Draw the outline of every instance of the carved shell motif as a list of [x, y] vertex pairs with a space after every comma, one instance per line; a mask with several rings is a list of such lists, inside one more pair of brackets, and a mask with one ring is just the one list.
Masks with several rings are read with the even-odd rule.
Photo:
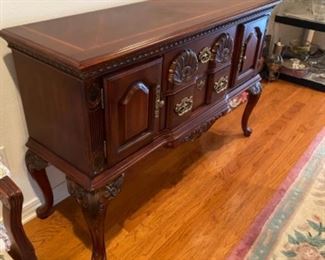
[[198, 69], [198, 60], [197, 56], [195, 52], [189, 49], [184, 51], [172, 62], [172, 63], [169, 70], [169, 82], [178, 85], [192, 81], [195, 77], [197, 73]]
[[230, 60], [233, 49], [233, 39], [230, 35], [229, 33], [222, 33], [218, 38], [212, 49], [212, 52], [214, 56], [215, 61], [219, 63], [224, 63]]

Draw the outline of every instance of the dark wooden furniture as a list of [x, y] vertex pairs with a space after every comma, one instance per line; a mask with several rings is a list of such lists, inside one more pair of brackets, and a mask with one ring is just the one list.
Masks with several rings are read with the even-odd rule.
[[242, 126], [245, 136], [250, 136], [251, 130], [247, 125], [249, 116], [257, 102], [261, 91], [258, 72], [261, 65], [260, 55], [263, 45], [263, 38], [271, 11], [279, 0], [179, 1], [153, 0], [136, 4], [5, 29], [0, 33], [8, 42], [13, 54], [30, 137], [27, 143], [29, 150], [26, 156], [26, 163], [31, 174], [41, 187], [45, 197], [45, 204], [37, 211], [39, 218], [45, 218], [52, 213], [53, 197], [45, 171], [48, 161], [67, 175], [69, 191], [81, 206], [89, 228], [93, 244], [93, 259], [105, 259], [104, 224], [107, 202], [119, 192], [125, 171], [142, 158], [161, 146], [173, 147], [179, 144], [196, 138], [209, 129], [218, 118], [228, 112], [230, 100], [244, 91], [249, 90], [249, 100], [242, 119]]
[[22, 224], [22, 216], [23, 196], [21, 191], [13, 181], [8, 176], [4, 176], [4, 177], [0, 179], [0, 200], [3, 206], [3, 221], [9, 238], [11, 243], [10, 249], [8, 253], [15, 260], [37, 260], [34, 249], [31, 243], [27, 237], [24, 231]]

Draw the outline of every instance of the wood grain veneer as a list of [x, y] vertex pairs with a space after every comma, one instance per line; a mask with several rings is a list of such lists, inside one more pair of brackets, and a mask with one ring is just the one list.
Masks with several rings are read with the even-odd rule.
[[101, 62], [117, 58], [170, 39], [187, 35], [199, 30], [203, 27], [213, 26], [253, 12], [259, 9], [273, 6], [278, 0], [249, 0], [245, 1], [235, 0], [229, 0], [226, 4], [222, 1], [207, 0], [201, 1], [154, 0], [82, 14], [19, 26], [8, 29], [4, 29], [1, 33], [2, 36], [15, 42], [23, 44], [38, 51], [57, 56], [58, 60], [80, 69], [84, 69], [90, 66], [96, 65]]
[[93, 259], [106, 259], [103, 227], [108, 201], [118, 195], [124, 179], [124, 172], [138, 161], [162, 146], [172, 147], [197, 138], [209, 129], [217, 119], [229, 112], [231, 100], [244, 91], [249, 91], [248, 102], [241, 121], [244, 136], [250, 136], [252, 132], [248, 125], [249, 118], [260, 97], [261, 89], [259, 71], [262, 62], [261, 55], [266, 28], [271, 11], [279, 1], [273, 0], [230, 0], [226, 2], [210, 0], [204, 1], [170, 1], [154, 0], [141, 3], [4, 29], [0, 32], [0, 36], [6, 39], [13, 53], [29, 134], [27, 145], [26, 163], [30, 173], [40, 186], [45, 198], [44, 203], [38, 210], [38, 217], [45, 218], [52, 214], [53, 196], [45, 171], [48, 162], [66, 173], [69, 191], [80, 205], [87, 222], [93, 245]]

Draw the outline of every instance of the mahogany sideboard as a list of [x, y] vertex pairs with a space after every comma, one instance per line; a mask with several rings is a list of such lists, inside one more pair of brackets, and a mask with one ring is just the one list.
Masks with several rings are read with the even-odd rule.
[[264, 36], [271, 11], [279, 0], [232, 0], [222, 1], [212, 0], [198, 1], [152, 0], [129, 5], [4, 29], [0, 33], [7, 42], [12, 51], [29, 133], [26, 157], [27, 168], [42, 190], [45, 202], [37, 211], [38, 217], [46, 219], [53, 211], [53, 196], [45, 170], [49, 163], [66, 173], [69, 192], [80, 205], [88, 226], [93, 245], [92, 259], [106, 259], [104, 232], [104, 220], [108, 201], [117, 196], [122, 184], [125, 170], [160, 146], [172, 147], [196, 138], [209, 129], [216, 120], [229, 111], [229, 101], [244, 91], [249, 91], [248, 100], [241, 122], [244, 135], [249, 137], [251, 130], [248, 126], [248, 119], [261, 94], [259, 70], [262, 64], [261, 54]]

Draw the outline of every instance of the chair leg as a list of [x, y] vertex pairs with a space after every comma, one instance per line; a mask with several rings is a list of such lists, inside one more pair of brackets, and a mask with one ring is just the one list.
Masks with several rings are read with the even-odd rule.
[[13, 181], [7, 176], [4, 176], [0, 181], [0, 199], [3, 204], [3, 219], [5, 227], [11, 243], [9, 254], [14, 260], [36, 260], [37, 258], [33, 247], [26, 235], [22, 225], [22, 214], [23, 196], [21, 191]]

